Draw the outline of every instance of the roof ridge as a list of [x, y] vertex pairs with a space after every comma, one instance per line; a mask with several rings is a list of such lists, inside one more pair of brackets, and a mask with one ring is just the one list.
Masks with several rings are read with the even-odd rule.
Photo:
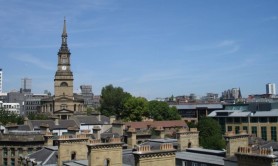
[[54, 150], [42, 164], [43, 165], [45, 165], [48, 161], [55, 153], [55, 152]]

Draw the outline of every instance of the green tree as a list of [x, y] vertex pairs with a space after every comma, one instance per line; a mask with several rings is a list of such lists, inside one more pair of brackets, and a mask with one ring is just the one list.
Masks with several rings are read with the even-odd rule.
[[87, 107], [86, 112], [87, 115], [91, 115], [93, 111], [94, 110], [90, 107]]
[[166, 102], [158, 101], [157, 101], [154, 100], [149, 102], [149, 113], [150, 117], [154, 119], [155, 120], [177, 120], [181, 119], [181, 118], [176, 108], [177, 107], [169, 107], [169, 106]]
[[12, 123], [23, 124], [24, 122], [24, 121], [23, 117], [12, 112], [7, 111], [3, 108], [0, 108], [0, 122], [4, 125], [6, 125], [8, 123]]
[[102, 88], [101, 94], [100, 105], [101, 103], [100, 109], [101, 113], [107, 116], [110, 116], [115, 115], [117, 119], [121, 119], [122, 117], [122, 113], [124, 108], [124, 104], [126, 100], [128, 100], [131, 96], [128, 92], [124, 92], [124, 90], [120, 87], [112, 87], [114, 86], [110, 84]]
[[124, 106], [124, 110], [122, 114], [122, 118], [126, 121], [142, 121], [142, 119], [145, 115], [146, 118], [148, 115], [148, 102], [145, 98], [139, 97], [131, 97], [125, 101]]
[[45, 120], [49, 119], [48, 115], [46, 114], [40, 113], [36, 113], [32, 112], [30, 113], [29, 113], [27, 117], [28, 117], [29, 120]]
[[221, 127], [217, 121], [211, 118], [207, 117], [202, 117], [198, 123], [198, 129], [200, 132], [199, 136], [200, 138], [200, 145], [205, 148], [209, 149], [222, 150], [224, 147], [225, 149], [225, 141], [221, 133]]

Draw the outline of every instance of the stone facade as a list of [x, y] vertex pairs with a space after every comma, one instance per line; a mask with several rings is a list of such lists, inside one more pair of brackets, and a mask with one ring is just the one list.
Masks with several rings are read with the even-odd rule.
[[134, 152], [135, 160], [135, 165], [138, 166], [157, 166], [161, 165], [166, 166], [174, 166], [176, 165], [175, 152], [176, 150], [174, 149], [172, 144], [166, 143], [165, 144], [161, 144], [160, 149], [161, 150], [151, 151], [150, 145], [146, 145], [140, 146], [138, 147], [136, 152]]
[[178, 150], [183, 151], [181, 150], [186, 150], [188, 148], [192, 148], [199, 147], [199, 130], [198, 132], [196, 128], [191, 128], [189, 132], [187, 129], [180, 129], [178, 133], [177, 131], [177, 136], [179, 147], [178, 145]]
[[252, 151], [252, 148], [250, 147], [239, 147], [237, 153], [234, 154], [236, 155], [238, 162], [238, 166], [276, 166], [276, 162], [277, 156], [273, 155], [273, 150], [271, 149], [259, 149], [259, 151]]
[[18, 133], [0, 134], [0, 165], [3, 166], [18, 166], [19, 164], [19, 159], [20, 155], [27, 155], [40, 149], [44, 146], [44, 139], [43, 135], [37, 132], [16, 132]]
[[63, 161], [78, 160], [86, 160], [88, 151], [87, 148], [87, 144], [88, 138], [85, 136], [87, 135], [79, 134], [81, 135], [77, 135], [73, 138], [70, 138], [69, 135], [60, 136], [58, 140], [58, 166], [62, 166], [63, 165]]
[[224, 136], [224, 137], [226, 141], [226, 148], [227, 152], [226, 153], [226, 157], [230, 157], [235, 155], [234, 154], [239, 150], [237, 149], [241, 146], [246, 146], [247, 148], [248, 144], [248, 139], [249, 135], [244, 131], [241, 131], [240, 134], [236, 134], [233, 132], [227, 132]]
[[88, 145], [88, 166], [100, 166], [104, 165], [115, 166], [121, 166], [123, 165], [122, 158], [122, 144], [123, 144], [120, 139], [121, 138], [113, 138], [107, 143], [101, 143], [101, 141], [99, 140], [90, 140]]

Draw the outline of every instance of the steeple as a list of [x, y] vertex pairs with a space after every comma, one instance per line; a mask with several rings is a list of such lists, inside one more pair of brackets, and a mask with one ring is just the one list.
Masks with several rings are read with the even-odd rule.
[[61, 35], [62, 39], [62, 42], [61, 47], [59, 51], [59, 53], [69, 53], [69, 50], [67, 44], [67, 37], [66, 24], [66, 20], [64, 17], [64, 23], [62, 37]]
[[66, 26], [66, 20], [64, 16], [64, 25], [63, 30], [62, 37], [67, 37]]

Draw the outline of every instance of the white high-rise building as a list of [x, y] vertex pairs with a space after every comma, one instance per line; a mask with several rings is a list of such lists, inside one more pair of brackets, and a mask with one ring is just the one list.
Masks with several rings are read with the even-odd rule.
[[276, 95], [276, 88], [274, 83], [269, 83], [267, 84], [266, 85], [266, 93], [269, 94]]
[[2, 87], [3, 85], [3, 73], [1, 67], [0, 69], [0, 93], [4, 92], [3, 91]]

